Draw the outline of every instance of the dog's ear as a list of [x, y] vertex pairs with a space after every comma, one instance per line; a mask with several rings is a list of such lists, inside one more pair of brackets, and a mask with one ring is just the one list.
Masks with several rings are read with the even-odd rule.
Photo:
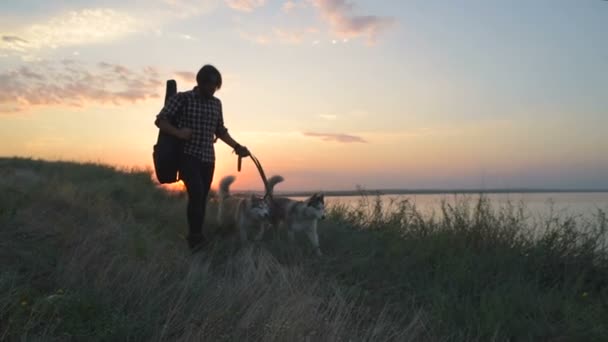
[[307, 204], [310, 206], [316, 205], [316, 204], [320, 202], [323, 203], [324, 201], [323, 196], [324, 195], [319, 193], [315, 193], [307, 200]]
[[322, 192], [318, 192], [312, 195], [311, 200], [323, 201], [324, 199], [324, 194]]

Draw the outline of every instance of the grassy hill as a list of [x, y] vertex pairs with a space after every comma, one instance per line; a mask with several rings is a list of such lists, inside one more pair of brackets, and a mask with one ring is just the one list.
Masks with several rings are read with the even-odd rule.
[[363, 199], [359, 208], [334, 207], [320, 228], [320, 241], [326, 257], [316, 258], [303, 237], [294, 248], [288, 244], [283, 232], [269, 232], [262, 242], [243, 247], [231, 233], [210, 220], [207, 232], [216, 239], [202, 254], [190, 255], [181, 236], [186, 230], [184, 196], [169, 194], [154, 186], [148, 173], [140, 171], [120, 171], [101, 165], [5, 158], [0, 163], [0, 340], [117, 341], [222, 341], [606, 341], [608, 337], [608, 298], [607, 217], [601, 210], [594, 219], [550, 217], [532, 228], [523, 207], [507, 206], [495, 211], [482, 196], [470, 210], [470, 203], [443, 205], [441, 214], [430, 218], [421, 216], [411, 202], [394, 203], [389, 210], [373, 199]]

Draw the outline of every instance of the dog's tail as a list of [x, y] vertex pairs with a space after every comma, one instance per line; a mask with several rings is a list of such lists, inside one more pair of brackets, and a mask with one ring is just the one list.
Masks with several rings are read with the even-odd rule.
[[272, 195], [274, 191], [274, 187], [275, 185], [284, 181], [284, 179], [283, 177], [279, 175], [275, 175], [268, 179], [268, 190], [270, 195]]
[[235, 181], [236, 177], [234, 176], [227, 176], [223, 178], [222, 178], [219, 185], [219, 196], [220, 200], [222, 200], [230, 196], [230, 192], [229, 189], [231, 184]]

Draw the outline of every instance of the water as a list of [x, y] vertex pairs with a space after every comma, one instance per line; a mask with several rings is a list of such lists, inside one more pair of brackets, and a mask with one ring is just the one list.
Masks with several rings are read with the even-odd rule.
[[[597, 214], [598, 209], [608, 212], [608, 191], [598, 193], [521, 193], [499, 194], [488, 194], [484, 195], [489, 199], [494, 207], [503, 206], [510, 202], [517, 205], [522, 202], [528, 214], [539, 217], [547, 217], [551, 215], [570, 216], [585, 216], [589, 217]], [[434, 212], [440, 212], [441, 201], [444, 200], [451, 204], [464, 199], [471, 199], [471, 205], [478, 199], [478, 195], [465, 194], [418, 194], [416, 195], [381, 195], [383, 202], [386, 206], [392, 201], [401, 201], [406, 199], [415, 204], [421, 213], [428, 215]], [[360, 196], [345, 196], [333, 197], [326, 197], [327, 205], [340, 204], [356, 207], [365, 199]], [[375, 202], [375, 197], [371, 196], [366, 199], [371, 203]]]

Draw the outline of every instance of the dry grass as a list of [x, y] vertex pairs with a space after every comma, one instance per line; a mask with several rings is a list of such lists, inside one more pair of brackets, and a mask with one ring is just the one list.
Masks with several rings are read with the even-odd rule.
[[202, 340], [277, 341], [402, 341], [428, 339], [423, 311], [412, 307], [411, 319], [405, 322], [371, 312], [360, 299], [347, 293], [331, 278], [320, 276], [300, 262], [283, 262], [261, 246], [240, 247], [230, 238], [218, 241], [207, 252], [191, 256], [178, 234], [183, 230], [183, 198], [171, 196], [154, 189], [142, 175], [126, 175], [98, 166], [50, 165], [13, 159], [0, 165], [2, 174], [1, 192], [10, 196], [2, 199], [0, 242], [2, 269], [0, 276], [0, 340], [77, 340], [198, 341]]
[[601, 210], [592, 218], [550, 216], [532, 223], [523, 207], [515, 204], [494, 209], [485, 198], [441, 205], [436, 216], [425, 216], [408, 200], [386, 205], [378, 199], [363, 197], [359, 207], [334, 207], [318, 232], [326, 257], [316, 259], [304, 237], [297, 245], [286, 244], [284, 235], [271, 231], [262, 242], [244, 247], [232, 236], [209, 221], [208, 233], [219, 236], [205, 252], [191, 256], [181, 235], [185, 230], [185, 197], [155, 188], [147, 172], [119, 171], [100, 165], [46, 162], [0, 158], [0, 273], [0, 340], [56, 341], [223, 341], [606, 341], [608, 329], [608, 217]]

